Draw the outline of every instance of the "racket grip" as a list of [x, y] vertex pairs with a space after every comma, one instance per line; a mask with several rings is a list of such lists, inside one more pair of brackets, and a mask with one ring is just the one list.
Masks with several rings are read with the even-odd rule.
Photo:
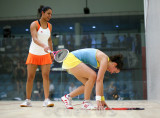
[[48, 50], [48, 53], [52, 53], [52, 51], [50, 50]]

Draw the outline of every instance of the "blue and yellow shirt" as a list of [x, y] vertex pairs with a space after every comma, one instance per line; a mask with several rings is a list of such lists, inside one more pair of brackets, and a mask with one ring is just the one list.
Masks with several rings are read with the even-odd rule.
[[81, 61], [86, 64], [88, 64], [94, 67], [94, 68], [98, 68], [99, 66], [99, 64], [96, 58], [96, 55], [97, 49], [89, 48], [84, 48], [86, 49], [81, 49], [74, 51], [70, 52]]

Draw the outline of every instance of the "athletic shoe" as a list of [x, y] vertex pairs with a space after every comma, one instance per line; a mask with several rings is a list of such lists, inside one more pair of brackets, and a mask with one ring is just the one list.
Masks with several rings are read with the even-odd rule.
[[43, 107], [53, 107], [54, 105], [50, 99], [45, 99], [43, 103]]
[[67, 95], [65, 95], [62, 97], [61, 98], [62, 102], [64, 103], [66, 108], [69, 109], [73, 109], [72, 103], [72, 99], [69, 95], [68, 93]]
[[20, 103], [20, 107], [32, 107], [31, 102], [31, 100], [30, 99], [26, 99], [21, 105]]
[[96, 110], [96, 108], [97, 107], [93, 106], [93, 104], [89, 102], [83, 101], [82, 108], [84, 110]]

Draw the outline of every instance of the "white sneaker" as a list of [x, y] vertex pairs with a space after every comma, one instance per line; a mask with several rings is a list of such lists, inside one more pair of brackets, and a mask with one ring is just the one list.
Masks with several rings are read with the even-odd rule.
[[66, 95], [65, 95], [62, 97], [61, 98], [62, 102], [64, 103], [66, 108], [69, 109], [73, 109], [72, 102], [72, 98], [68, 96], [70, 95], [68, 94]]
[[43, 103], [43, 107], [53, 107], [54, 105], [50, 99], [45, 99]]
[[83, 101], [82, 108], [84, 110], [96, 110], [96, 108], [93, 104], [89, 102]]
[[31, 102], [31, 100], [30, 99], [26, 99], [21, 105], [20, 103], [20, 107], [32, 107]]

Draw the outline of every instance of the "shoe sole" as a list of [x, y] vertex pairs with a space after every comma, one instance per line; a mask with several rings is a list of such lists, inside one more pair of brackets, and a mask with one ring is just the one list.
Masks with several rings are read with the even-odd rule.
[[54, 105], [55, 104], [50, 104], [46, 106], [43, 105], [43, 107], [53, 107]]
[[54, 105], [55, 104], [51, 104], [47, 105], [47, 107], [53, 107]]
[[22, 107], [31, 107], [33, 106], [21, 105], [19, 106]]

